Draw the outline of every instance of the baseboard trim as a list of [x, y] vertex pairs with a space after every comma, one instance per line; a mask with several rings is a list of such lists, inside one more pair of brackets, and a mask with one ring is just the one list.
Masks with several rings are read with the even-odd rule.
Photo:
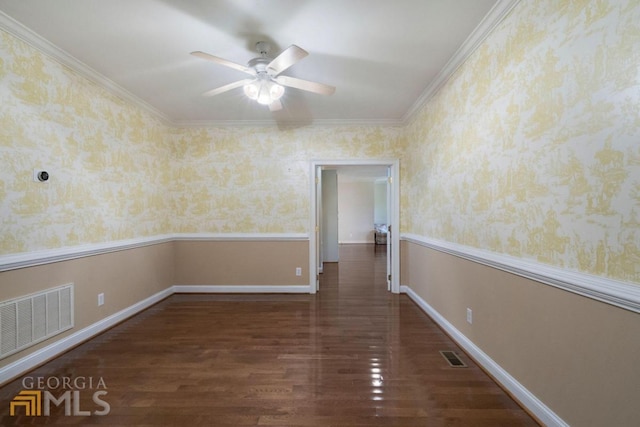
[[0, 369], [0, 386], [10, 381], [82, 343], [140, 312], [148, 308], [173, 294], [173, 289], [170, 287], [124, 309], [72, 334], [61, 339], [26, 356], [1, 368]]
[[405, 293], [426, 313], [443, 329], [451, 336], [453, 340], [481, 365], [488, 372], [489, 372], [500, 385], [510, 392], [516, 400], [536, 417], [540, 422], [549, 427], [569, 427], [564, 421], [541, 401], [514, 378], [463, 334], [458, 330], [439, 313], [408, 286], [400, 286], [400, 292]]
[[57, 341], [7, 365], [0, 368], [0, 386], [7, 383], [42, 364], [83, 343], [123, 321], [150, 307], [164, 299], [176, 293], [253, 293], [257, 294], [278, 293], [310, 293], [310, 286], [227, 286], [207, 285], [203, 286], [193, 285], [174, 285], [143, 300]]
[[176, 285], [172, 287], [173, 293], [253, 293], [257, 294], [274, 293], [309, 293], [310, 289], [308, 285], [300, 286], [262, 285], [240, 285], [236, 286], [232, 285]]
[[442, 241], [412, 234], [402, 234], [401, 239], [415, 244], [475, 262], [574, 293], [619, 307], [633, 312], [640, 313], [640, 286], [599, 276], [592, 275], [551, 266], [533, 261], [517, 258], [510, 256], [482, 250], [454, 243]]

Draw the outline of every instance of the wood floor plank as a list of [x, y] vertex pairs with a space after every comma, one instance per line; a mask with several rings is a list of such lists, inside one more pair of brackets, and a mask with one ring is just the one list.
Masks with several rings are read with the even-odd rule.
[[[0, 389], [0, 425], [48, 425], [199, 426], [466, 426], [533, 426], [537, 423], [460, 350], [416, 305], [403, 295], [392, 295], [386, 291], [386, 254], [383, 247], [368, 245], [343, 245], [340, 252], [340, 264], [325, 264], [318, 295], [175, 295]], [[108, 415], [67, 416], [63, 407], [52, 407], [50, 416], [9, 415], [10, 401], [21, 391], [23, 377], [84, 377], [103, 378], [107, 387], [103, 400], [111, 406]], [[457, 351], [468, 368], [451, 368], [438, 350]], [[80, 390], [80, 409], [94, 411], [93, 390]], [[57, 397], [65, 390], [49, 390]]]

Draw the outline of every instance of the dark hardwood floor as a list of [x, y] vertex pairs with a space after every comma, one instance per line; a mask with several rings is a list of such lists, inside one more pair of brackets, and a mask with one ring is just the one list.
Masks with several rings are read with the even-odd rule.
[[[318, 295], [175, 295], [0, 389], [0, 422], [1, 426], [45, 424], [53, 425], [194, 426], [525, 426], [538, 425], [480, 369], [405, 295], [392, 295], [386, 291], [385, 247], [369, 245], [345, 245], [340, 248], [340, 264], [326, 264]], [[50, 404], [49, 416], [24, 416], [25, 408], [17, 407], [15, 416], [10, 416], [10, 402], [24, 387], [24, 378], [61, 383], [60, 387], [43, 388], [58, 400], [66, 390], [72, 390], [66, 416], [63, 402]], [[469, 367], [450, 368], [438, 350], [455, 350]], [[66, 376], [71, 382], [66, 389], [62, 387]], [[92, 400], [95, 391], [107, 392]], [[72, 416], [85, 410], [90, 416]], [[94, 411], [109, 412], [101, 416]]]

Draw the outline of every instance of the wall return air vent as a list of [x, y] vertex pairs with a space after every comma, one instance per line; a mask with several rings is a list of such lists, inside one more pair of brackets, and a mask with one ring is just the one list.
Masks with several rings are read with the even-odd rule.
[[49, 289], [45, 291], [14, 299], [0, 302], [0, 359], [8, 356], [74, 327], [73, 298], [73, 283], [58, 287]]

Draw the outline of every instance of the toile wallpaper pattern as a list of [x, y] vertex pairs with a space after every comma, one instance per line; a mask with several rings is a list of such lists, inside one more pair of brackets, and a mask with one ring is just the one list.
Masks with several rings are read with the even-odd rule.
[[[274, 128], [175, 128], [89, 82], [15, 37], [0, 31], [0, 236], [0, 255], [181, 232], [309, 233], [309, 164], [312, 159], [401, 159], [401, 231], [426, 236], [553, 265], [640, 284], [640, 4], [632, 0], [586, 1], [523, 0], [404, 128], [377, 126], [307, 127], [280, 131]], [[49, 183], [33, 182], [34, 168], [45, 168], [52, 174]]]
[[[177, 128], [169, 126], [72, 72], [11, 35], [0, 31], [0, 157], [2, 161], [0, 172], [0, 255], [10, 254], [173, 233], [306, 233], [309, 227], [309, 167], [311, 159], [399, 158], [398, 142], [400, 128], [369, 126], [319, 128], [309, 127], [280, 131], [276, 128]], [[33, 171], [36, 167], [46, 169], [52, 175], [47, 183], [33, 182]]]
[[[160, 234], [168, 229], [167, 217], [157, 214], [169, 211], [170, 201], [164, 197], [170, 179], [164, 172], [170, 165], [170, 146], [166, 136], [166, 127], [156, 120], [64, 67], [18, 39], [0, 31], [0, 168], [0, 255]], [[44, 183], [34, 182], [32, 171], [37, 168], [46, 169], [50, 174], [50, 180]]]
[[409, 155], [403, 158], [402, 227], [404, 231], [584, 272], [640, 283], [640, 4], [636, 1], [577, 1], [522, 1], [406, 128]]
[[267, 128], [231, 128], [179, 129], [174, 136], [173, 198], [177, 215], [172, 215], [173, 232], [190, 233], [200, 232], [269, 233], [309, 233], [310, 162], [315, 159], [376, 159], [399, 158], [398, 146], [400, 128], [360, 127], [324, 127], [282, 130]]

